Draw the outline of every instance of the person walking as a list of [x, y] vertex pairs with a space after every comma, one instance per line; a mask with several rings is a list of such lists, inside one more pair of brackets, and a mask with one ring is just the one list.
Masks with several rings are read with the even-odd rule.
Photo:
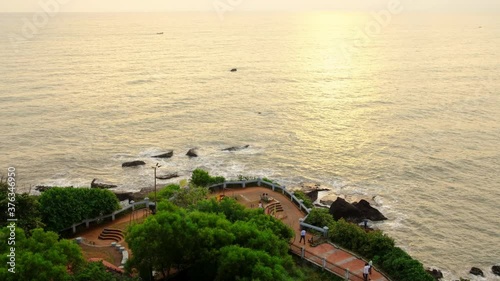
[[367, 263], [365, 263], [365, 265], [363, 269], [363, 279], [364, 281], [368, 281], [369, 280], [368, 278], [370, 270], [370, 265]]
[[306, 231], [304, 228], [301, 232], [301, 236], [299, 242], [299, 243], [303, 241], [304, 246], [305, 245], [306, 239], [305, 240], [306, 235]]

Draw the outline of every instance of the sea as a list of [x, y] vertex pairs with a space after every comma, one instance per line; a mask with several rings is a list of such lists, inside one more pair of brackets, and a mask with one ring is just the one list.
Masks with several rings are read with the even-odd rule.
[[[474, 280], [500, 280], [491, 273], [491, 266], [500, 264], [500, 19], [499, 14], [442, 14], [376, 11], [370, 13], [328, 12], [246, 12], [112, 13], [47, 13], [41, 11], [29, 14], [0, 14], [0, 174], [5, 177], [9, 167], [15, 167], [18, 192], [34, 192], [37, 185], [86, 187], [95, 178], [102, 182], [116, 184], [119, 190], [136, 190], [154, 185], [153, 166], [159, 163], [158, 173], [178, 173], [180, 178], [157, 182], [164, 185], [188, 177], [194, 168], [204, 168], [212, 174], [236, 180], [239, 176], [271, 178], [291, 189], [307, 184], [317, 184], [330, 190], [326, 195], [368, 200], [389, 218], [374, 225], [395, 239], [396, 244], [428, 267], [440, 269], [448, 281], [464, 277]], [[147, 164], [137, 168], [122, 168], [122, 163], [141, 159]], [[477, 278], [467, 274], [472, 266], [481, 268], [487, 277]], [[173, 158], [159, 159], [150, 157], [174, 149]], [[188, 158], [185, 153], [195, 147], [200, 157]], [[229, 146], [250, 146], [238, 151], [221, 151]]]

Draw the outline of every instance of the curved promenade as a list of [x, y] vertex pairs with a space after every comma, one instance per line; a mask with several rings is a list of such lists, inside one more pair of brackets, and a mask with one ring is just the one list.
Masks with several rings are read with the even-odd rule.
[[[262, 194], [266, 193], [280, 203], [283, 210], [278, 217], [286, 224], [290, 226], [295, 232], [295, 238], [291, 241], [290, 248], [291, 252], [338, 276], [346, 278], [346, 280], [363, 281], [362, 274], [365, 261], [355, 255], [332, 244], [328, 243], [324, 243], [315, 247], [310, 246], [309, 243], [299, 243], [301, 226], [300, 222], [310, 211], [293, 201], [300, 201], [282, 187], [271, 185], [260, 181], [257, 183], [270, 186], [269, 187], [236, 187], [236, 183], [225, 183], [226, 188], [222, 188], [222, 185], [213, 186], [211, 187], [217, 195], [221, 194], [235, 198], [244, 205], [251, 208], [257, 208]], [[389, 280], [374, 267], [370, 276], [370, 280], [379, 281]], [[306, 240], [311, 239], [311, 235], [306, 233]], [[247, 185], [240, 182], [241, 186]]]

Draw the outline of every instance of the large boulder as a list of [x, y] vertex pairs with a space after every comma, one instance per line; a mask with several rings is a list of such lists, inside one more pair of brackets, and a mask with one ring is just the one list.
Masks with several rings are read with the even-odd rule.
[[143, 161], [137, 160], [129, 162], [122, 163], [122, 167], [134, 167], [143, 165], [147, 164]]
[[440, 270], [428, 268], [427, 267], [426, 272], [429, 273], [435, 280], [439, 280], [443, 278], [443, 274]]
[[117, 186], [117, 185], [101, 183], [97, 182], [97, 179], [93, 179], [91, 183], [91, 188], [108, 189], [112, 188], [116, 188]]
[[379, 211], [371, 206], [370, 203], [365, 200], [361, 200], [357, 203], [353, 203], [353, 205], [361, 211], [364, 216], [364, 218], [374, 221], [378, 221], [387, 220], [387, 218]]
[[236, 146], [230, 147], [222, 149], [222, 151], [237, 151], [245, 149], [249, 147], [249, 145], [246, 145], [238, 147]]
[[198, 155], [196, 149], [197, 148], [191, 148], [186, 154], [187, 156], [192, 157], [198, 157]]
[[484, 274], [482, 270], [476, 267], [472, 267], [469, 273], [473, 275], [480, 276], [484, 277]]
[[366, 219], [374, 221], [386, 220], [387, 218], [380, 213], [379, 211], [372, 207], [370, 205], [367, 201], [363, 200], [357, 203], [352, 204], [348, 203], [345, 199], [339, 197], [331, 204], [329, 213], [333, 216], [336, 221], [342, 218], [347, 221], [355, 223], [359, 223]]
[[153, 156], [151, 157], [156, 158], [171, 158], [173, 155], [173, 150], [169, 150], [168, 152], [161, 154]]
[[495, 265], [494, 267], [493, 265], [491, 269], [493, 273], [494, 274], [498, 276], [500, 276], [500, 266], [498, 265]]
[[329, 213], [333, 216], [335, 220], [338, 220], [342, 218], [346, 220], [347, 221], [356, 222], [358, 223], [364, 219], [363, 215], [361, 211], [353, 205], [349, 203], [343, 199], [339, 197], [336, 201], [334, 201], [330, 207]]

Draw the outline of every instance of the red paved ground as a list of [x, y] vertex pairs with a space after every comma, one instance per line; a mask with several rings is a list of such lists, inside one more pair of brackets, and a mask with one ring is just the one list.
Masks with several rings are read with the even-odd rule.
[[[284, 196], [282, 193], [274, 192], [268, 188], [258, 187], [250, 187], [239, 189], [229, 189], [224, 192], [225, 196], [230, 196], [236, 199], [242, 204], [248, 207], [257, 207], [260, 200], [260, 196], [264, 193], [268, 193], [272, 197], [281, 203], [284, 211], [282, 221], [289, 226], [295, 231], [295, 236], [291, 243], [298, 247], [305, 247], [305, 250], [311, 254], [306, 253], [306, 256], [318, 263], [322, 264], [321, 258], [326, 258], [327, 262], [340, 267], [336, 272], [345, 272], [345, 269], [349, 269], [351, 273], [358, 275], [359, 277], [351, 275], [351, 280], [362, 280], [362, 272], [366, 262], [349, 253], [328, 243], [322, 244], [316, 247], [312, 247], [308, 244], [298, 243], [300, 239], [300, 226], [299, 219], [305, 217], [305, 213], [302, 213], [296, 205], [291, 202], [289, 198]], [[373, 267], [370, 280], [379, 281], [388, 280]], [[308, 240], [312, 237], [308, 233], [305, 238]], [[313, 254], [320, 258], [314, 258]]]

